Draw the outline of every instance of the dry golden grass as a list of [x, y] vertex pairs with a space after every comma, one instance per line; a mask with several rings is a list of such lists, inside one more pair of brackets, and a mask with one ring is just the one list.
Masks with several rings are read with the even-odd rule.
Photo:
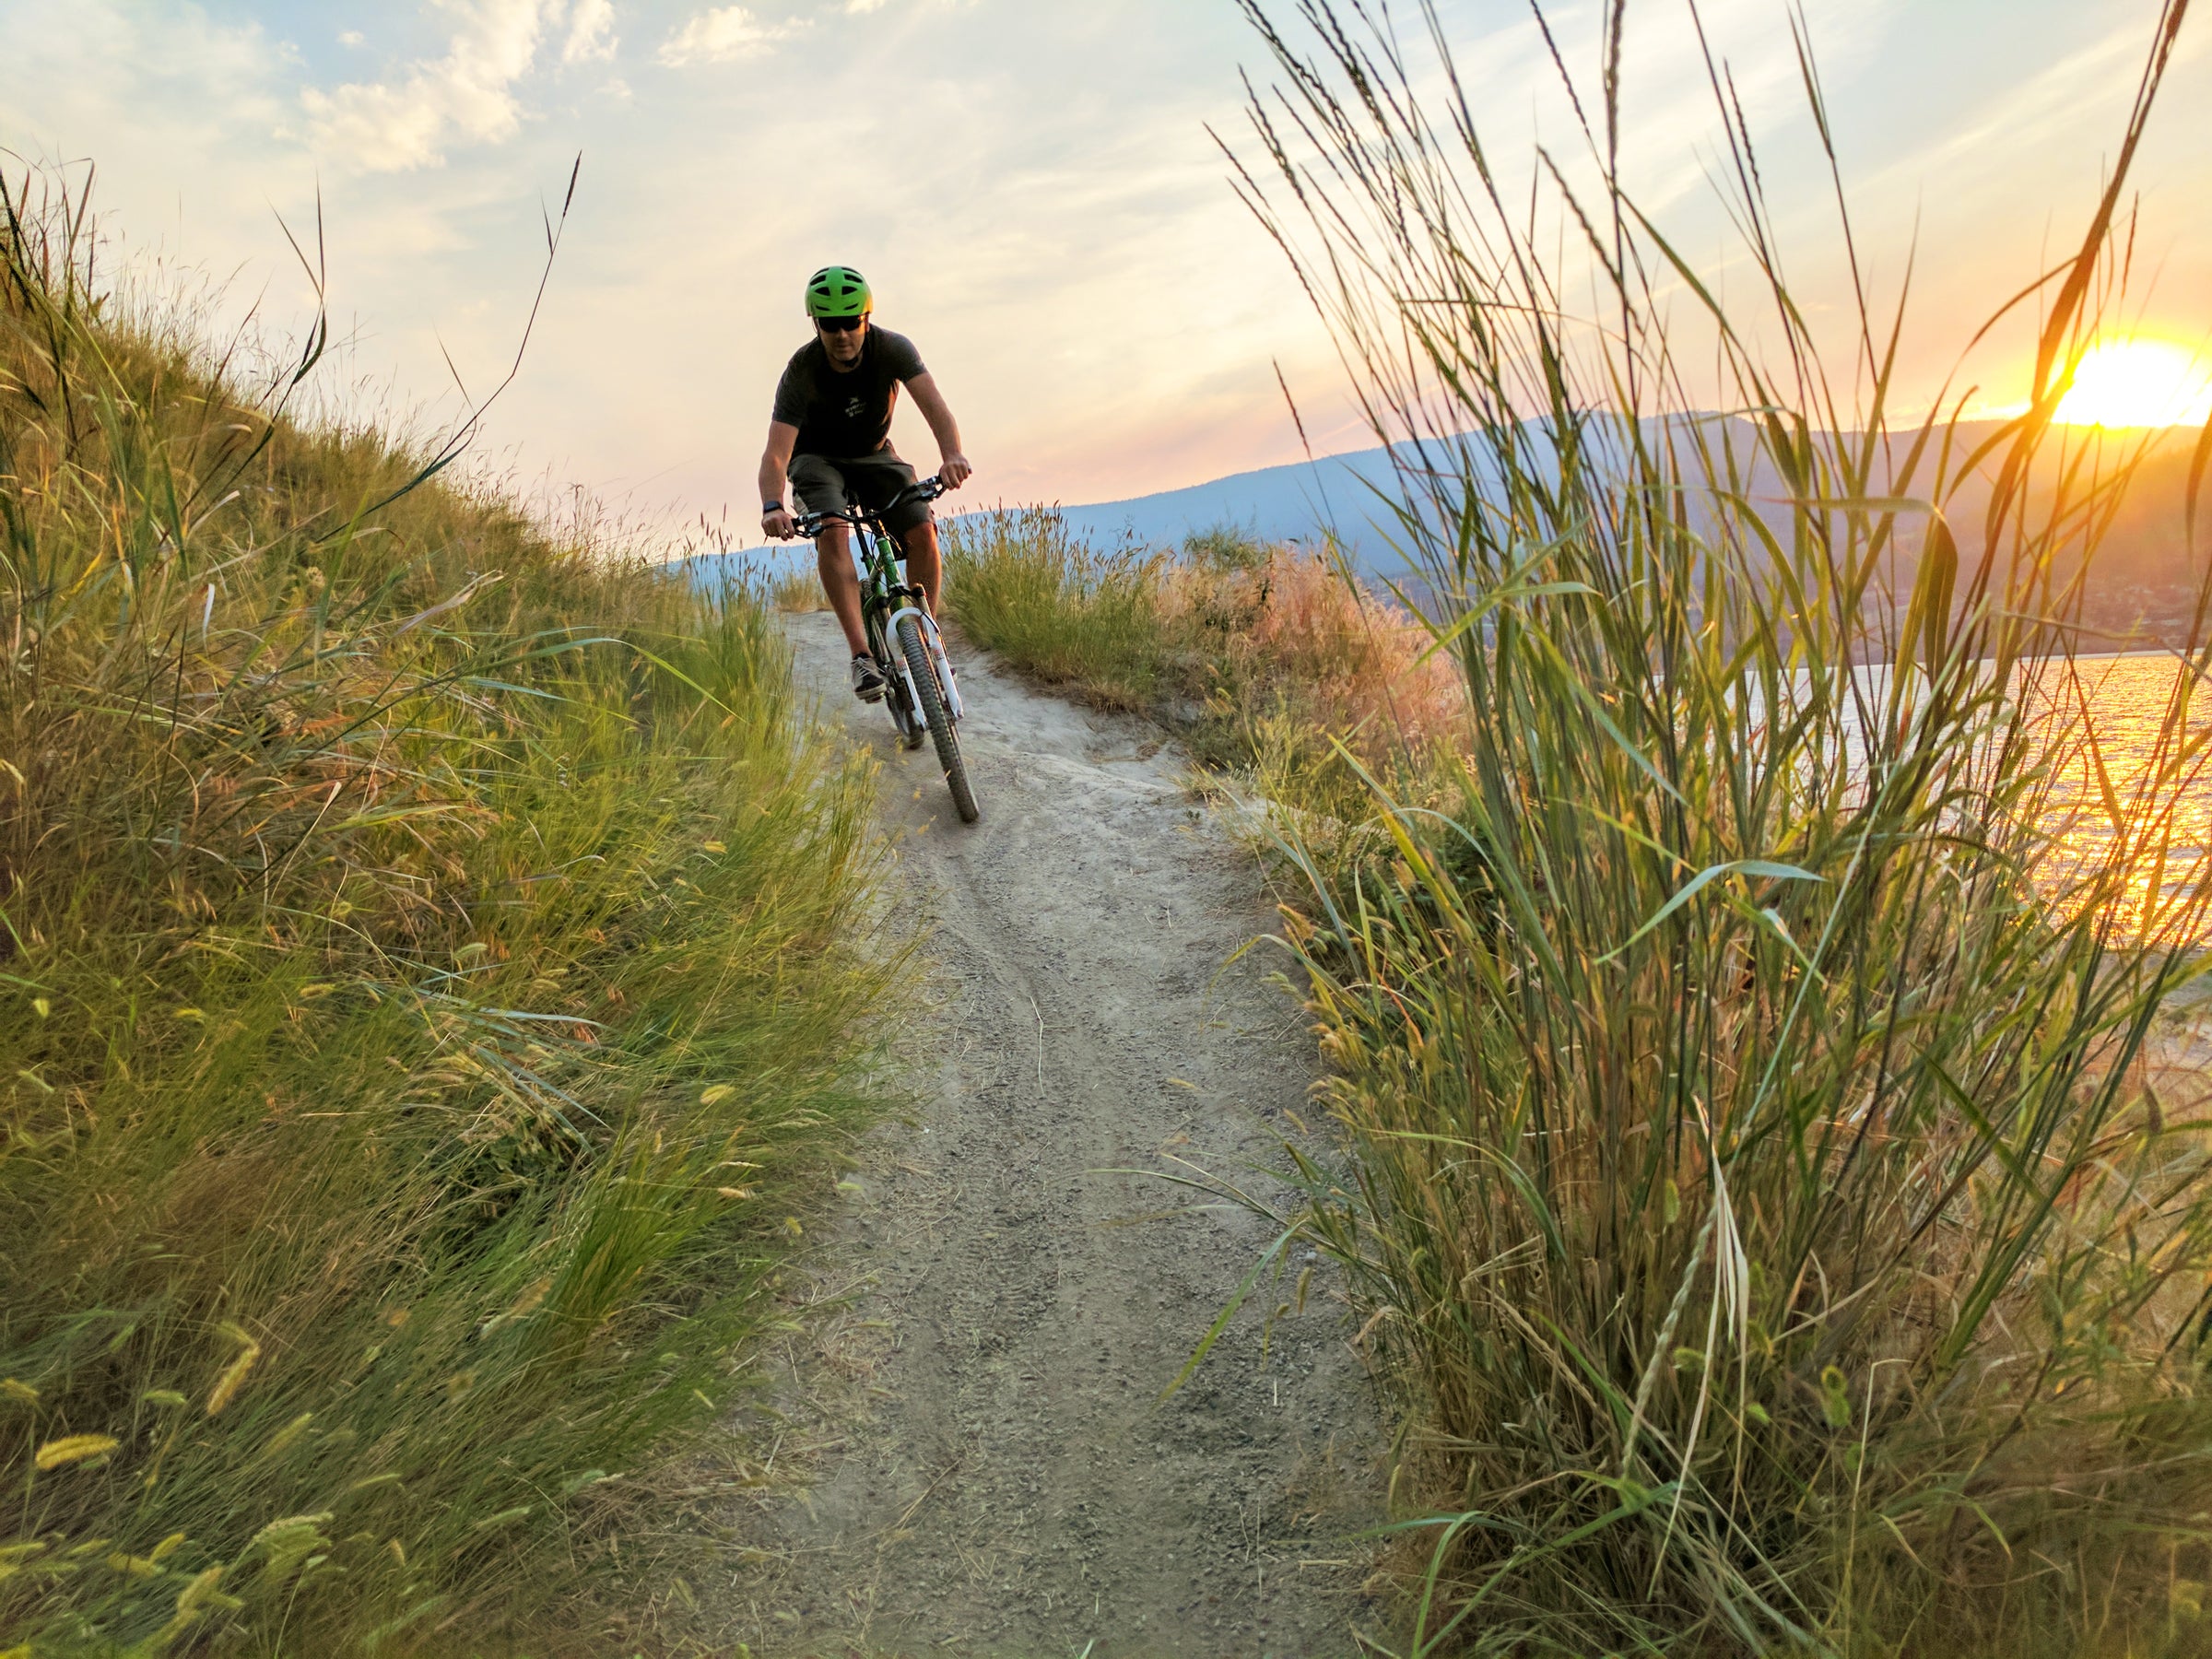
[[1206, 695], [1249, 712], [1275, 705], [1293, 712], [1318, 731], [1340, 737], [1363, 759], [1380, 762], [1395, 754], [1428, 755], [1461, 724], [1463, 691], [1451, 657], [1434, 653], [1432, 632], [1396, 605], [1350, 579], [1327, 556], [1293, 546], [1260, 548], [1254, 560], [1226, 567], [1196, 559], [1160, 566], [1159, 620], [1171, 635], [1181, 630], [1194, 641]]
[[828, 610], [829, 605], [818, 573], [810, 567], [787, 571], [775, 578], [769, 587], [769, 600], [775, 609], [785, 613], [803, 614]]

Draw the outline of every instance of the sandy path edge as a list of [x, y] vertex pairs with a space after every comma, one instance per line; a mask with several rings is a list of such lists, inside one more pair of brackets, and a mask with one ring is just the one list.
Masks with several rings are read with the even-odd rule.
[[818, 1289], [852, 1288], [846, 1312], [816, 1326], [789, 1386], [809, 1488], [731, 1517], [732, 1575], [715, 1622], [763, 1653], [1320, 1656], [1353, 1653], [1350, 1627], [1378, 1622], [1359, 1587], [1372, 1552], [1347, 1536], [1375, 1518], [1375, 1413], [1335, 1298], [1277, 1321], [1262, 1361], [1261, 1317], [1289, 1293], [1256, 1294], [1191, 1383], [1163, 1406], [1158, 1399], [1266, 1245], [1264, 1222], [1165, 1182], [1108, 1171], [1166, 1169], [1182, 1153], [1218, 1168], [1273, 1159], [1316, 1070], [1311, 1038], [1257, 952], [1225, 969], [1224, 959], [1272, 922], [1248, 854], [1180, 784], [1181, 760], [1150, 726], [1088, 712], [1026, 688], [977, 653], [962, 653], [963, 740], [984, 818], [960, 827], [931, 755], [898, 751], [886, 715], [852, 700], [835, 624], [821, 614], [786, 618], [800, 686], [882, 760], [881, 821], [901, 861], [896, 890], [933, 917], [934, 995], [920, 1116], [871, 1136], [831, 1234], [810, 1265]]

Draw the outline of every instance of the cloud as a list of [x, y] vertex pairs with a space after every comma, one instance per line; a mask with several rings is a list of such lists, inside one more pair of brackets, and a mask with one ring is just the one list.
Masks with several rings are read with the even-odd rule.
[[[1234, 206], [1204, 125], [1237, 127], [1237, 65], [1265, 57], [1235, 6], [1150, 0], [1022, 5], [1017, 0], [392, 0], [339, 6], [283, 0], [0, 0], [0, 144], [28, 155], [98, 156], [106, 227], [129, 253], [242, 273], [218, 317], [304, 318], [313, 304], [270, 210], [309, 229], [322, 185], [337, 315], [358, 323], [360, 383], [390, 382], [402, 407], [448, 384], [443, 341], [470, 380], [510, 355], [543, 258], [532, 178], [558, 201], [575, 148], [586, 150], [585, 205], [520, 382], [500, 406], [496, 441], [538, 465], [641, 489], [640, 507], [682, 524], [750, 480], [768, 391], [793, 345], [791, 294], [827, 258], [856, 263], [937, 370], [994, 497], [1082, 501], [1128, 496], [1294, 458], [1300, 452], [1271, 364], [1277, 359], [1322, 451], [1370, 441], [1340, 397], [1337, 360], [1273, 243]], [[2017, 0], [2020, 26], [1994, 35], [1945, 0], [1805, 0], [1823, 61], [1870, 282], [1888, 293], [1919, 231], [1901, 397], [1932, 396], [2000, 274], [2038, 270], [2048, 206], [2093, 192], [2147, 44], [2107, 45], [2105, 6]], [[1731, 227], [1710, 199], [1711, 94], [1687, 19], [1630, 6], [1631, 184], [1697, 264], [1735, 283]], [[1847, 307], [1851, 273], [1830, 251], [1832, 203], [1784, 21], [1771, 0], [1700, 0], [1760, 140], [1794, 286]], [[2212, 284], [2212, 218], [2188, 209], [2212, 194], [2212, 157], [2187, 112], [2212, 104], [2212, 30], [2194, 48], [2185, 29], [2167, 106], [2139, 159], [2148, 207], [2136, 270], [2164, 258], [2152, 325], [2194, 338]], [[1437, 0], [1506, 188], [1524, 188], [1531, 136], [1555, 143], [1564, 168], [1588, 165], [1522, 0]], [[759, 180], [785, 174], [806, 145], [779, 68], [832, 38], [807, 65], [809, 95], [852, 127], [854, 150], [898, 155], [898, 168], [758, 216]], [[1599, 6], [1563, 4], [1551, 14], [1594, 120], [1602, 100]], [[1001, 326], [1009, 304], [1084, 317], [1042, 345]], [[2025, 381], [2006, 339], [1971, 368], [1994, 398]], [[627, 327], [639, 350], [609, 355], [603, 341]], [[900, 441], [930, 441], [906, 404]], [[726, 372], [698, 375], [701, 340]], [[342, 28], [368, 36], [352, 53], [331, 39]]]
[[[194, 6], [148, 7], [129, 0], [0, 0], [0, 145], [31, 157], [90, 156], [105, 174], [171, 164], [212, 141], [243, 140], [260, 147], [265, 158], [283, 155], [267, 147], [268, 134], [288, 113], [287, 47], [255, 23], [229, 26]], [[265, 222], [269, 197], [285, 194], [265, 173], [238, 194], [254, 204], [253, 216]], [[204, 201], [238, 179], [199, 179], [194, 200]], [[176, 210], [176, 192], [165, 189], [171, 219]], [[121, 181], [111, 180], [103, 200]]]
[[562, 52], [562, 62], [568, 65], [593, 60], [611, 59], [615, 54], [618, 41], [613, 31], [614, 13], [611, 0], [576, 0], [568, 38]]
[[806, 24], [796, 21], [765, 25], [744, 6], [732, 6], [700, 13], [669, 36], [659, 52], [659, 62], [669, 66], [738, 61], [766, 55], [775, 44], [796, 34]]
[[567, 22], [564, 63], [612, 56], [615, 45], [611, 0], [463, 0], [452, 7], [460, 17], [443, 57], [412, 64], [392, 81], [345, 84], [328, 91], [310, 87], [300, 93], [315, 150], [360, 172], [400, 171], [443, 165], [447, 146], [457, 141], [496, 145], [518, 132], [524, 112], [513, 87], [532, 69], [545, 34]]

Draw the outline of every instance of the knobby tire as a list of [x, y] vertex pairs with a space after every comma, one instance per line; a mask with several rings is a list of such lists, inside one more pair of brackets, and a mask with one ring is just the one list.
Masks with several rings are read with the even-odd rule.
[[898, 621], [897, 629], [900, 645], [921, 705], [921, 714], [932, 739], [960, 820], [971, 824], [980, 818], [980, 810], [970, 784], [953, 721], [945, 704], [935, 675], [934, 663], [916, 620], [910, 618]]

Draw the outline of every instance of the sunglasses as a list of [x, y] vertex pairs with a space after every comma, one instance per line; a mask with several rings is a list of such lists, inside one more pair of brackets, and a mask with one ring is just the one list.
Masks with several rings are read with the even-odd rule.
[[844, 333], [858, 330], [865, 320], [864, 316], [844, 316], [841, 317], [822, 317], [816, 320], [822, 330], [832, 333]]

